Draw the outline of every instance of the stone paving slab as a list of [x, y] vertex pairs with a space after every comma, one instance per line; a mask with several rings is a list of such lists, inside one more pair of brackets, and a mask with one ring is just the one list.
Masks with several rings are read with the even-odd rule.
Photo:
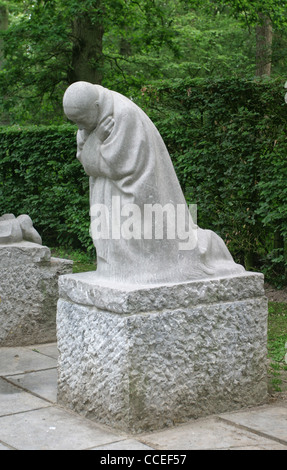
[[191, 421], [173, 428], [137, 435], [130, 435], [107, 427], [84, 418], [59, 406], [56, 402], [57, 386], [57, 348], [54, 344], [30, 346], [20, 348], [0, 348], [0, 450], [18, 449], [23, 450], [80, 450], [85, 449], [103, 451], [138, 451], [149, 452], [170, 450], [287, 450], [287, 401], [276, 402], [269, 405], [209, 417]]
[[141, 436], [142, 441], [156, 449], [179, 450], [225, 450], [229, 449], [240, 450], [258, 449], [259, 450], [277, 450], [281, 449], [287, 450], [287, 442], [285, 446], [279, 443], [246, 430], [237, 428], [230, 423], [222, 422], [218, 417], [211, 417], [190, 422], [187, 424]]
[[16, 387], [11, 384], [0, 378], [0, 417], [2, 416], [14, 414], [39, 408], [43, 408], [49, 406], [48, 402], [32, 395]]
[[14, 375], [39, 370], [54, 368], [57, 366], [57, 361], [55, 358], [44, 355], [34, 351], [32, 347], [24, 347], [14, 348], [4, 347], [0, 349], [0, 376]]
[[271, 406], [263, 406], [252, 410], [230, 413], [222, 415], [223, 419], [246, 429], [251, 429], [259, 434], [263, 436], [269, 435], [267, 436], [274, 438], [285, 445], [287, 449], [287, 405], [275, 405]]
[[28, 391], [40, 396], [51, 402], [56, 403], [57, 401], [57, 369], [48, 369], [50, 370], [32, 372], [24, 374], [10, 376], [6, 376], [6, 379], [15, 384], [23, 388]]
[[11, 449], [0, 443], [0, 451], [3, 450], [11, 450]]
[[144, 450], [153, 450], [153, 448], [135, 439], [131, 438], [129, 439], [123, 440], [94, 448], [93, 450]]
[[2, 445], [0, 441], [0, 450], [11, 450], [11, 447], [8, 447], [3, 444]]
[[45, 344], [35, 345], [29, 348], [31, 349], [35, 352], [48, 356], [55, 359], [58, 359], [58, 351], [57, 344], [55, 343], [47, 343], [49, 344]]
[[[120, 436], [95, 424], [90, 421], [55, 407], [50, 407], [7, 416], [0, 418], [0, 441], [9, 445], [18, 450], [83, 450], [110, 443], [120, 440]], [[122, 440], [126, 437], [122, 435]]]

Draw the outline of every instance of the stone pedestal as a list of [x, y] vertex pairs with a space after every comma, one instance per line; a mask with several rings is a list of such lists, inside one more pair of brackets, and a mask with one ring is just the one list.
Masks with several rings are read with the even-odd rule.
[[58, 402], [92, 419], [128, 432], [138, 432], [158, 429], [183, 422], [189, 419], [238, 409], [252, 405], [263, 404], [267, 397], [266, 345], [267, 341], [267, 300], [264, 295], [263, 276], [257, 273], [245, 273], [236, 277], [220, 278], [172, 285], [141, 287], [116, 287], [96, 284], [93, 272], [61, 276], [57, 318], [57, 332], [59, 353]]
[[72, 262], [52, 257], [48, 247], [24, 241], [16, 244], [0, 244], [0, 346], [19, 346], [56, 341], [56, 317], [58, 294], [58, 276], [72, 272]]

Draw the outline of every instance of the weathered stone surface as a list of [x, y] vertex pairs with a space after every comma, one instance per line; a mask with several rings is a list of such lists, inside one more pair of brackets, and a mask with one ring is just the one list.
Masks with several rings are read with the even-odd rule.
[[231, 277], [210, 279], [206, 282], [202, 280], [163, 285], [136, 286], [127, 284], [99, 283], [94, 272], [62, 276], [59, 280], [59, 293], [61, 297], [76, 303], [95, 307], [113, 312], [126, 314], [143, 312], [158, 311], [165, 309], [175, 309], [179, 307], [193, 306], [202, 303], [213, 303], [217, 301], [230, 301], [256, 297], [264, 295], [263, 277], [262, 273], [246, 273]]
[[33, 222], [31, 218], [26, 214], [22, 214], [16, 218], [13, 214], [5, 214], [0, 217], [0, 244], [8, 244], [19, 243], [23, 241], [27, 241], [32, 242], [36, 244], [42, 245], [42, 238], [33, 226]]
[[59, 358], [58, 398], [59, 403], [100, 422], [131, 432], [138, 432], [158, 429], [185, 421], [191, 418], [229, 411], [264, 402], [267, 396], [266, 356], [267, 304], [263, 289], [263, 275], [250, 273], [245, 276], [199, 281], [167, 286], [156, 286], [146, 289], [129, 289], [98, 286], [93, 285], [91, 273], [61, 277], [57, 319]]
[[56, 337], [56, 315], [58, 295], [58, 279], [60, 275], [72, 272], [72, 262], [51, 257], [50, 248], [29, 242], [22, 242], [15, 244], [0, 245], [0, 346], [16, 346], [55, 341]]

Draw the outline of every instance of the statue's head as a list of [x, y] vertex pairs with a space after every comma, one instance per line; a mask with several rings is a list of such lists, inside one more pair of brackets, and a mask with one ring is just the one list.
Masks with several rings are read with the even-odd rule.
[[89, 82], [80, 81], [72, 84], [66, 91], [63, 98], [63, 105], [65, 114], [68, 119], [76, 123], [80, 129], [86, 129], [87, 131], [91, 131], [97, 127], [99, 111], [99, 97], [97, 87]]

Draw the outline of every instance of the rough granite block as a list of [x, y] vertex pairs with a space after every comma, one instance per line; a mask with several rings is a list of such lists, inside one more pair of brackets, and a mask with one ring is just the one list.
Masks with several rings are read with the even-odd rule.
[[24, 241], [16, 244], [0, 244], [0, 346], [19, 346], [56, 341], [56, 315], [58, 295], [58, 276], [72, 272], [72, 262], [70, 261], [51, 257], [50, 248], [30, 242]]
[[267, 300], [264, 295], [263, 276], [257, 273], [247, 273], [232, 277], [165, 285], [117, 288], [110, 285], [95, 285], [92, 272], [59, 277], [60, 293], [57, 317], [57, 332], [59, 353], [58, 402], [87, 417], [122, 430], [134, 433], [159, 429], [186, 421], [190, 419], [233, 410], [264, 403], [267, 397]]

